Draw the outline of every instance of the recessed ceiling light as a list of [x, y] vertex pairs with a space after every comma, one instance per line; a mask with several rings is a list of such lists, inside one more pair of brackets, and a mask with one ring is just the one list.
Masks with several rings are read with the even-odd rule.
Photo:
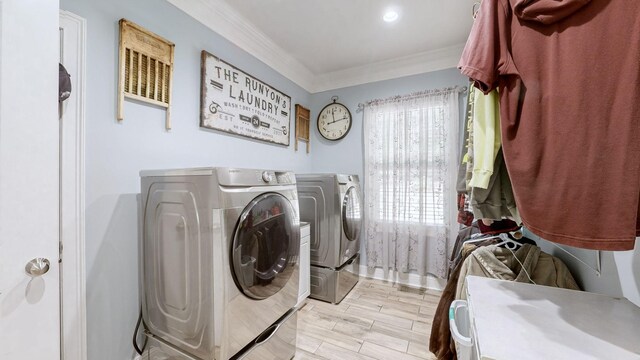
[[397, 20], [399, 16], [397, 12], [392, 10], [388, 11], [384, 14], [383, 19], [386, 22], [392, 22]]

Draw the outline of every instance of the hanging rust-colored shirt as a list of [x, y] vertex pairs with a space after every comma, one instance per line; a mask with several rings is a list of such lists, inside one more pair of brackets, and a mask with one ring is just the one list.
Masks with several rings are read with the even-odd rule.
[[632, 250], [639, 230], [640, 192], [640, 0], [483, 0], [459, 65], [461, 72], [475, 81], [476, 86], [486, 93], [497, 86], [500, 96], [502, 141], [505, 159], [512, 182], [518, 208], [525, 226], [536, 234], [550, 241], [584, 248], [607, 250]]

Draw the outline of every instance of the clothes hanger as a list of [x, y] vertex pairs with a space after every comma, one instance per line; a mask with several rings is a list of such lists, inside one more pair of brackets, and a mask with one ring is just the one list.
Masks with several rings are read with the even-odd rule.
[[503, 233], [499, 234], [501, 239], [503, 239], [503, 241], [499, 243], [495, 244], [495, 246], [500, 246], [504, 245], [504, 247], [510, 250], [514, 250], [520, 247], [523, 244], [521, 244], [513, 239], [506, 233]]
[[481, 3], [481, 1], [475, 1], [472, 8], [472, 15], [473, 19], [476, 19], [478, 11], [480, 7]]
[[514, 258], [520, 265], [522, 269], [525, 273], [528, 279], [532, 284], [536, 284], [522, 262], [518, 258], [514, 252], [515, 248], [516, 249], [523, 245], [516, 241], [524, 236], [522, 231], [519, 229], [512, 232], [507, 233], [507, 232], [491, 236], [486, 237], [474, 238], [470, 240], [465, 241], [463, 244], [480, 242], [488, 240], [498, 238], [503, 240], [498, 243], [492, 245], [499, 246], [503, 246], [513, 254]]
[[[483, 234], [472, 234], [470, 240], [464, 241], [464, 244], [471, 243], [475, 243], [496, 238], [501, 238], [503, 241], [495, 245], [503, 245], [511, 250], [523, 245], [513, 240], [509, 236], [516, 240], [518, 240], [524, 237], [523, 226], [522, 228], [509, 233], [503, 233], [488, 237], [484, 237]], [[596, 264], [595, 268], [564, 248], [553, 242], [548, 243], [552, 245], [588, 268], [593, 271], [597, 277], [600, 277], [602, 273], [601, 258], [601, 252], [597, 250], [596, 257]]]
[[513, 232], [513, 234], [509, 233], [501, 233], [496, 235], [485, 237], [478, 237], [480, 238], [473, 237], [469, 240], [463, 242], [466, 244], [481, 242], [488, 240], [495, 239], [501, 239], [502, 241], [494, 245], [499, 246], [503, 245], [507, 248], [511, 250], [515, 249], [522, 245], [515, 240], [522, 238], [522, 232], [518, 230]]

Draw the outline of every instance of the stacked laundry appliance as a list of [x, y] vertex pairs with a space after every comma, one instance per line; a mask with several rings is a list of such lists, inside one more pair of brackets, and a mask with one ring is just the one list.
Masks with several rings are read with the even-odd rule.
[[358, 175], [328, 174], [296, 174], [301, 220], [311, 223], [311, 237], [310, 241], [311, 261], [310, 280], [311, 292], [310, 297], [336, 304], [340, 302], [358, 282], [359, 274], [359, 242], [361, 227], [361, 195]]
[[143, 359], [162, 359], [236, 359], [285, 360], [294, 357], [297, 328], [296, 306], [299, 284], [300, 225], [295, 176], [291, 172], [222, 168], [199, 168], [195, 169], [148, 171], [141, 172], [143, 237], [141, 253], [142, 309], [148, 342]]

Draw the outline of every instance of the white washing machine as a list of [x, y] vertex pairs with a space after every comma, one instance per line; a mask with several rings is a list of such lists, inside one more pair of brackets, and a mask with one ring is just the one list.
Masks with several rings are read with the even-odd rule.
[[361, 211], [361, 194], [358, 175], [330, 174], [297, 174], [296, 178], [299, 196], [301, 220], [310, 223], [311, 227], [310, 250], [311, 254], [310, 259], [311, 264], [310, 275], [310, 297], [333, 303], [339, 303], [357, 283], [359, 278], [359, 253], [362, 216]]
[[143, 317], [150, 342], [145, 354], [147, 359], [291, 359], [295, 353], [297, 318], [295, 309], [299, 285], [299, 216], [295, 177], [293, 173], [273, 171], [226, 168], [199, 168], [178, 170], [142, 171], [143, 236], [141, 261]]

